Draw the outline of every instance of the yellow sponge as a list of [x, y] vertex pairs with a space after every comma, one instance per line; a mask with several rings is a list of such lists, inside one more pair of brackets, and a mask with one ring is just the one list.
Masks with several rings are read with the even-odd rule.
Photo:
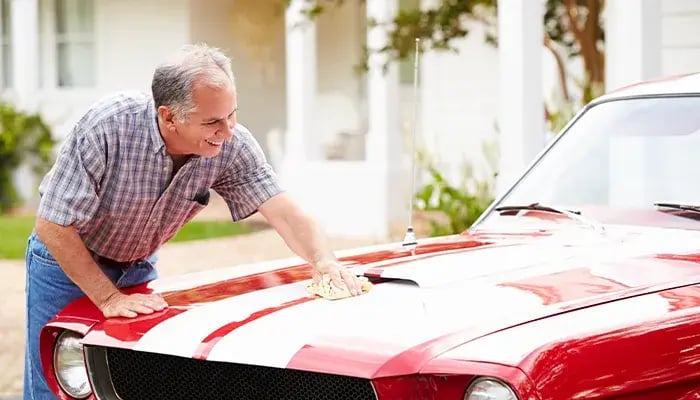
[[[307, 290], [310, 294], [317, 295], [330, 300], [334, 300], [352, 297], [350, 291], [345, 288], [339, 288], [332, 282], [330, 276], [324, 275], [319, 283], [311, 283], [307, 286]], [[362, 294], [369, 292], [373, 286], [371, 282], [366, 277], [362, 276], [359, 279], [361, 284]]]

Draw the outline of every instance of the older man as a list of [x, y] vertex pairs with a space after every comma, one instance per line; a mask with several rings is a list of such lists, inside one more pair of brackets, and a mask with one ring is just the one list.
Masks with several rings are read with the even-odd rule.
[[133, 317], [161, 310], [168, 305], [156, 294], [125, 294], [119, 289], [155, 279], [155, 252], [208, 203], [210, 188], [226, 199], [233, 221], [244, 219], [259, 210], [293, 251], [312, 265], [316, 280], [326, 273], [341, 287], [345, 285], [354, 294], [361, 292], [358, 279], [338, 263], [317, 226], [281, 189], [260, 147], [248, 130], [236, 122], [237, 98], [230, 60], [218, 50], [204, 45], [185, 46], [174, 60], [159, 66], [153, 76], [152, 95], [119, 93], [100, 100], [79, 120], [61, 148], [56, 163], [40, 185], [41, 199], [35, 229], [27, 243], [27, 342], [25, 364], [24, 399], [53, 398], [42, 376], [38, 345], [41, 327], [72, 300], [85, 295], [101, 310], [105, 317]]

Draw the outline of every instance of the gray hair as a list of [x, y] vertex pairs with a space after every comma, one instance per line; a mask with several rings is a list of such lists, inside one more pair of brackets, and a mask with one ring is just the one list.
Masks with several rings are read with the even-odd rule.
[[156, 109], [161, 106], [168, 106], [182, 123], [195, 108], [192, 96], [192, 91], [194, 83], [217, 87], [223, 87], [227, 84], [232, 84], [235, 88], [235, 81], [231, 66], [231, 60], [220, 49], [203, 44], [184, 45], [175, 58], [160, 65], [156, 68], [153, 77], [151, 89]]

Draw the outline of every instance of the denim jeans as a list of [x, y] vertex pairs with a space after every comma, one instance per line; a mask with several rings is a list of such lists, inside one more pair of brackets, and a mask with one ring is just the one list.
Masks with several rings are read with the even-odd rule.
[[[27, 269], [26, 280], [26, 337], [23, 400], [38, 400], [57, 399], [48, 388], [41, 365], [39, 347], [39, 335], [42, 327], [49, 321], [63, 308], [73, 301], [85, 295], [81, 290], [63, 271], [48, 250], [34, 232], [29, 236], [26, 254], [26, 265]], [[155, 254], [147, 260], [143, 260], [128, 268], [120, 269], [101, 266], [102, 270], [119, 288], [137, 285], [157, 278], [157, 272], [154, 265], [156, 260]]]

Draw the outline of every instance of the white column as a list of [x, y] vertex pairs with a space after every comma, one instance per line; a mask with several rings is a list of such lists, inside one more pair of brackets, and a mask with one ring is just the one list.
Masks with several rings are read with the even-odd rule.
[[36, 99], [39, 83], [39, 45], [38, 0], [13, 0], [10, 7], [11, 11], [11, 34], [13, 57], [13, 84], [16, 95], [16, 103], [18, 108], [34, 112], [37, 105]]
[[[395, 62], [389, 62], [387, 71], [383, 71], [388, 57], [384, 54], [378, 54], [370, 51], [369, 68], [367, 79], [368, 113], [368, 132], [366, 144], [367, 162], [373, 173], [372, 178], [378, 190], [372, 194], [377, 200], [377, 206], [374, 231], [383, 236], [388, 233], [389, 225], [407, 215], [409, 204], [405, 187], [410, 177], [402, 167], [403, 151], [399, 111], [399, 94], [398, 67]], [[399, 0], [366, 0], [367, 20], [380, 22], [391, 21], [397, 13]], [[383, 48], [388, 42], [389, 38], [385, 27], [368, 26], [367, 45], [370, 50]]]
[[314, 123], [314, 119], [322, 115], [316, 109], [316, 29], [315, 22], [311, 21], [301, 12], [307, 4], [305, 0], [292, 0], [286, 11], [286, 41], [287, 131], [285, 135], [285, 158], [292, 162], [320, 159], [320, 144], [317, 137]]
[[544, 111], [542, 82], [543, 32], [544, 5], [542, 0], [498, 0], [500, 90], [499, 95], [499, 129], [500, 159], [499, 178], [497, 184], [497, 194], [501, 194], [515, 181], [543, 147], [545, 143]]
[[638, 81], [659, 77], [662, 72], [661, 58], [662, 54], [662, 23], [661, 0], [609, 0], [606, 4], [605, 26], [606, 32], [606, 91], [610, 91]]

